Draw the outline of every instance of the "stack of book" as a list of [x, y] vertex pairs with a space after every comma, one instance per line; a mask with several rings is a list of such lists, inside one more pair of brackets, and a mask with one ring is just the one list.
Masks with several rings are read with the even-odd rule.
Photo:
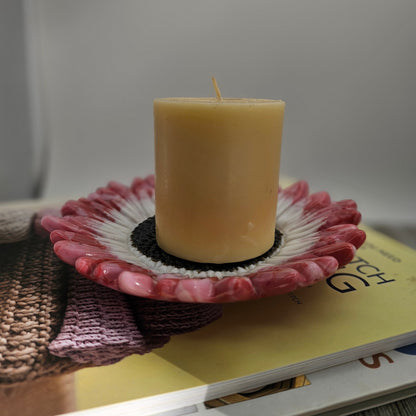
[[126, 415], [180, 415], [184, 414], [207, 415], [223, 415], [282, 414], [286, 415], [343, 414], [416, 394], [416, 345], [410, 345], [416, 342], [416, 251], [370, 228], [362, 226], [367, 234], [367, 240], [351, 263], [326, 280], [313, 286], [284, 295], [253, 301], [226, 305], [221, 319], [193, 333], [174, 337], [165, 347], [144, 356], [131, 356], [112, 366], [86, 369], [76, 373], [79, 415], [121, 414]]

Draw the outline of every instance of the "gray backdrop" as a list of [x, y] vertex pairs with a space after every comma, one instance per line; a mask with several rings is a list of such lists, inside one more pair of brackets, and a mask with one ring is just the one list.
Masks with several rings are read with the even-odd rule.
[[28, 0], [24, 2], [29, 55], [31, 107], [35, 119], [34, 138], [38, 149], [42, 140], [48, 142], [49, 156], [44, 162], [49, 170], [43, 192], [45, 196], [82, 196], [112, 179], [129, 183], [133, 176], [141, 176], [153, 172], [153, 134], [152, 101], [154, 97], [214, 95], [210, 76], [216, 76], [224, 96], [284, 99], [287, 103], [283, 140], [281, 174], [308, 180], [314, 190], [327, 189], [335, 199], [350, 198], [357, 200], [367, 222], [416, 222], [415, 169], [416, 25], [416, 1], [354, 0], [339, 2], [328, 0], [269, 1], [217, 0], [136, 1], [130, 0]]

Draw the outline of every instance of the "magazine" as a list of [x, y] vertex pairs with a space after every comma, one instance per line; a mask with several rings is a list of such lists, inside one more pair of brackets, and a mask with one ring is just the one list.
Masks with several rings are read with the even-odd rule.
[[[110, 411], [125, 415], [132, 414], [150, 415], [186, 407], [188, 413], [194, 411], [194, 406], [221, 397], [258, 388], [305, 374], [311, 385], [289, 390], [285, 395], [300, 395], [317, 388], [319, 378], [330, 380], [329, 376], [340, 371], [338, 366], [344, 363], [346, 374], [358, 366], [371, 374], [371, 369], [354, 360], [393, 350], [416, 342], [416, 323], [414, 318], [416, 311], [416, 252], [410, 248], [365, 226], [367, 241], [358, 251], [352, 262], [324, 281], [289, 294], [253, 301], [225, 305], [224, 316], [217, 321], [195, 332], [174, 337], [165, 347], [144, 356], [131, 356], [112, 366], [84, 369], [77, 373], [78, 404], [82, 414], [105, 414]], [[330, 398], [320, 397], [321, 402], [330, 407]], [[400, 352], [394, 351], [393, 361], [397, 364]], [[381, 354], [378, 359], [382, 363], [387, 360]], [[378, 370], [390, 372], [392, 366]], [[402, 383], [399, 389], [404, 391], [406, 383]], [[382, 387], [375, 387], [375, 391], [383, 391]], [[378, 382], [384, 378], [377, 376]], [[355, 394], [351, 391], [351, 401]]]

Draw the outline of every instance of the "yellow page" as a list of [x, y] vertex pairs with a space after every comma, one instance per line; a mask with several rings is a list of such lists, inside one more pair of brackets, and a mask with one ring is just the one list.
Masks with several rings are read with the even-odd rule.
[[361, 226], [367, 233], [367, 242], [358, 250], [353, 262], [325, 281], [289, 294], [254, 301], [225, 305], [223, 318], [193, 333], [173, 337], [165, 347], [144, 356], [131, 356], [112, 366], [81, 370], [77, 374], [78, 403], [81, 409], [199, 386], [244, 376], [305, 361], [416, 330], [416, 251], [366, 227]]

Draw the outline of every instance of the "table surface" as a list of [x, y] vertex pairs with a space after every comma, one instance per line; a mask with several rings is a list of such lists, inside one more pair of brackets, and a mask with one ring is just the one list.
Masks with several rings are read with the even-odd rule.
[[[405, 416], [412, 416], [416, 415], [416, 396], [412, 397], [395, 402], [375, 408], [351, 414], [351, 416], [398, 416], [396, 415]], [[407, 245], [416, 249], [416, 226], [403, 226], [399, 227], [395, 226], [377, 225], [376, 224], [371, 226], [377, 230]]]

